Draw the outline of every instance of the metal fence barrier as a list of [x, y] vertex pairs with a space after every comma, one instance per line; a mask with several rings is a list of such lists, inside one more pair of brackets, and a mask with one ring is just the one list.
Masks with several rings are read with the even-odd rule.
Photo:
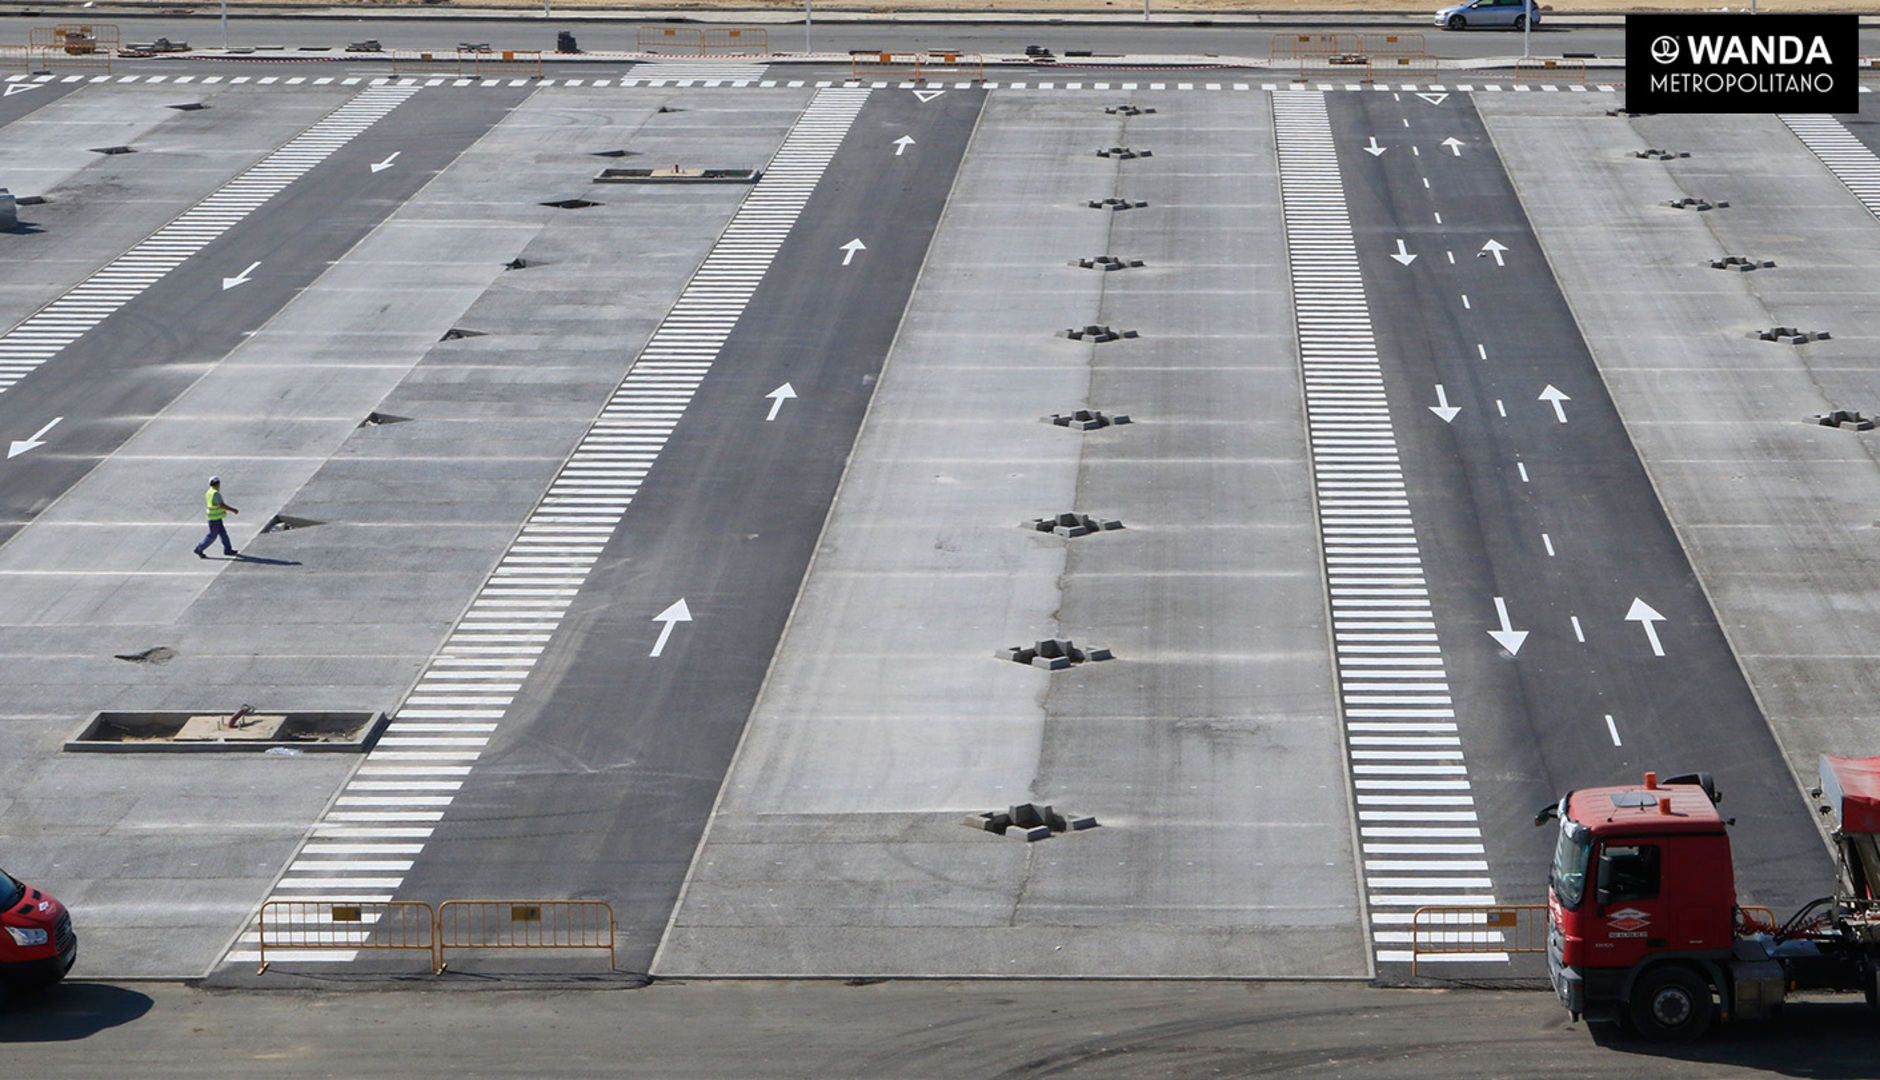
[[72, 56], [89, 55], [101, 52], [117, 52], [121, 42], [119, 27], [113, 24], [73, 24], [30, 28], [29, 43], [34, 49], [59, 49]]
[[1585, 82], [1588, 67], [1585, 59], [1526, 58], [1516, 60], [1514, 68], [1516, 82], [1539, 78], [1543, 79]]
[[1429, 55], [1424, 35], [1420, 33], [1394, 34], [1372, 33], [1361, 33], [1356, 35], [1357, 41], [1356, 51], [1372, 58], [1400, 56], [1420, 57]]
[[1418, 81], [1427, 81], [1435, 79], [1438, 73], [1438, 60], [1432, 56], [1396, 56], [1374, 57], [1370, 59], [1370, 73], [1374, 78], [1387, 79], [1408, 79]]
[[504, 50], [469, 54], [473, 61], [473, 73], [480, 76], [499, 75], [521, 75], [540, 78], [542, 71], [542, 53], [538, 50]]
[[946, 51], [903, 53], [863, 51], [851, 53], [852, 79], [858, 81], [864, 78], [898, 78], [918, 82], [930, 77], [949, 76], [980, 81], [984, 79], [983, 54]]
[[1355, 35], [1327, 34], [1274, 34], [1271, 39], [1270, 60], [1282, 60], [1313, 56], [1327, 56], [1356, 51]]
[[1293, 77], [1293, 82], [1337, 81], [1369, 83], [1372, 78], [1370, 61], [1362, 57], [1340, 55], [1336, 56], [1303, 56], [1292, 62], [1299, 73]]
[[769, 53], [767, 30], [763, 28], [684, 27], [642, 26], [637, 28], [638, 51], [643, 53], [696, 56], [735, 54], [749, 54], [760, 55]]
[[1418, 908], [1412, 915], [1411, 930], [1412, 975], [1417, 975], [1419, 962], [1425, 956], [1501, 958], [1509, 954], [1545, 953], [1548, 922], [1546, 905], [1498, 905], [1494, 906], [1429, 906]]
[[611, 906], [602, 901], [580, 900], [540, 901], [477, 901], [451, 900], [440, 905], [436, 913], [437, 972], [441, 974], [446, 968], [445, 952], [452, 949], [511, 950], [585, 949], [606, 951], [610, 970], [614, 962], [614, 918]]
[[31, 52], [29, 46], [0, 44], [0, 69], [12, 69], [31, 70]]
[[463, 76], [466, 58], [477, 54], [465, 53], [455, 50], [422, 50], [392, 49], [391, 53], [392, 67], [394, 75], [421, 74]]
[[297, 951], [308, 950], [417, 950], [426, 953], [434, 973], [438, 968], [435, 940], [436, 915], [428, 903], [403, 901], [373, 902], [269, 901], [262, 905], [257, 924], [260, 956], [259, 975], [269, 967], [268, 949]]

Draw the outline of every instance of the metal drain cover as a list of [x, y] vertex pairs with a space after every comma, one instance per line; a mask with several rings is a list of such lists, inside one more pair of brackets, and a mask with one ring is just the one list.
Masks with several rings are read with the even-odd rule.
[[1109, 271], [1143, 267], [1145, 263], [1140, 259], [1129, 259], [1108, 255], [1072, 260], [1068, 265], [1089, 269]]
[[1052, 639], [1039, 640], [1031, 648], [1015, 647], [994, 651], [994, 657], [1051, 671], [1063, 670], [1077, 664], [1107, 661], [1115, 658], [1108, 648], [1080, 649], [1070, 639]]
[[1126, 414], [1105, 415], [1101, 410], [1078, 409], [1066, 414], [1053, 414], [1043, 418], [1044, 421], [1059, 426], [1081, 431], [1097, 430], [1105, 427], [1132, 423], [1130, 417]]
[[1074, 538], [1101, 531], [1121, 530], [1125, 527], [1120, 520], [1095, 518], [1089, 515], [1072, 512], [1064, 512], [1046, 518], [1030, 519], [1020, 523], [1020, 527], [1039, 532], [1049, 533], [1068, 538]]
[[1139, 337], [1139, 332], [1132, 330], [1118, 331], [1109, 326], [1092, 324], [1079, 328], [1072, 328], [1059, 332], [1059, 335], [1077, 341], [1089, 341], [1099, 343], [1108, 342], [1124, 339], [1133, 339]]
[[1836, 410], [1827, 414], [1819, 414], [1806, 418], [1810, 422], [1823, 426], [1839, 428], [1843, 430], [1866, 431], [1874, 429], [1876, 425], [1874, 419], [1866, 417], [1858, 411]]
[[1118, 197], [1110, 197], [1098, 200], [1090, 200], [1087, 205], [1094, 209], [1108, 209], [1114, 211], [1123, 211], [1138, 208], [1147, 208], [1149, 204], [1142, 200], [1130, 200]]
[[1711, 201], [1694, 197], [1686, 197], [1675, 200], [1668, 200], [1662, 204], [1675, 209], [1690, 209], [1700, 211], [1707, 211], [1714, 208], [1728, 208], [1729, 202], [1722, 200]]
[[1106, 148], [1099, 148], [1095, 152], [1098, 157], [1126, 160], [1138, 158], [1145, 158], [1153, 156], [1152, 152], [1148, 150], [1137, 150], [1126, 147], [1117, 146]]
[[1777, 264], [1770, 260], [1760, 260], [1738, 256], [1726, 256], [1719, 259], [1711, 260], [1706, 264], [1712, 269], [1730, 270], [1747, 272], [1763, 268], [1774, 268]]
[[989, 811], [967, 816], [962, 823], [968, 827], [1030, 842], [1046, 839], [1062, 833], [1083, 831], [1100, 827], [1094, 816], [1067, 812], [1061, 813], [1049, 804], [1039, 804], [1027, 802], [1008, 807], [1006, 811]]
[[1796, 345], [1818, 340], [1831, 340], [1831, 335], [1825, 331], [1803, 331], [1793, 327], [1775, 327], [1768, 330], [1751, 332], [1747, 336], [1753, 339]]
[[1689, 152], [1676, 152], [1655, 148], [1648, 148], [1641, 150], [1633, 151], [1632, 156], [1641, 159], [1663, 161], [1690, 157]]

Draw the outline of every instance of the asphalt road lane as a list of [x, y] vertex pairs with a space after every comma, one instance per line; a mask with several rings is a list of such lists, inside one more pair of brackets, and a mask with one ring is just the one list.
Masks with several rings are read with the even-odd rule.
[[[1542, 900], [1551, 836], [1528, 827], [1534, 812], [1571, 788], [1635, 780], [1644, 772], [1712, 771], [1735, 817], [1738, 885], [1743, 901], [1789, 910], [1814, 897], [1833, 874], [1810, 815], [1642, 467], [1469, 97], [1454, 94], [1438, 103], [1412, 93], [1331, 96], [1358, 242], [1420, 530], [1425, 533], [1433, 602], [1438, 610], [1498, 888], [1507, 900]], [[1529, 633], [1512, 656], [1488, 632], [1502, 628], [1494, 598], [1503, 599], [1512, 629]], [[1435, 415], [1438, 384], [1457, 415], [1447, 424]], [[1663, 619], [1627, 620], [1639, 598]], [[1416, 258], [1406, 267], [1395, 256], [1399, 239]]]
[[[20, 439], [60, 416], [56, 441], [0, 464], [0, 544], [20, 529], [215, 363], [244, 340], [514, 106], [529, 90], [503, 87], [472, 94], [418, 92], [61, 351], [0, 397], [0, 434]], [[395, 152], [399, 155], [391, 168], [371, 169]], [[223, 281], [243, 275], [249, 280], [226, 289]], [[223, 100], [219, 108], [238, 108], [236, 100]], [[256, 107], [266, 107], [260, 95], [248, 99]]]
[[[606, 899], [620, 924], [619, 967], [647, 970], [782, 630], [985, 95], [951, 90], [925, 103], [911, 91], [877, 91], [864, 108], [562, 625], [561, 636], [522, 689], [495, 743], [479, 762], [402, 886], [401, 897], [564, 896]], [[682, 597], [691, 614], [654, 658], [662, 627], [653, 618]], [[787, 381], [796, 398], [769, 397]], [[846, 244], [863, 242], [844, 266]], [[914, 140], [897, 156], [895, 139]]]

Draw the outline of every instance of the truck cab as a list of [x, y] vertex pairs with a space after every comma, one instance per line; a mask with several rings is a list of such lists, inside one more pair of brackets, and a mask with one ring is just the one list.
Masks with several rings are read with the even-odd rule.
[[48, 985], [62, 980], [76, 962], [77, 940], [69, 913], [62, 903], [42, 890], [21, 882], [0, 869], [0, 996], [8, 989]]

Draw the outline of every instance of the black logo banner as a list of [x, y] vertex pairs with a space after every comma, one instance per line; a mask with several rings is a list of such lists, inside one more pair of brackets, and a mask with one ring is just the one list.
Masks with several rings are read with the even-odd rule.
[[1859, 110], [1859, 24], [1855, 14], [1703, 14], [1627, 15], [1625, 24], [1626, 104], [1631, 111], [1662, 113], [1853, 113]]

